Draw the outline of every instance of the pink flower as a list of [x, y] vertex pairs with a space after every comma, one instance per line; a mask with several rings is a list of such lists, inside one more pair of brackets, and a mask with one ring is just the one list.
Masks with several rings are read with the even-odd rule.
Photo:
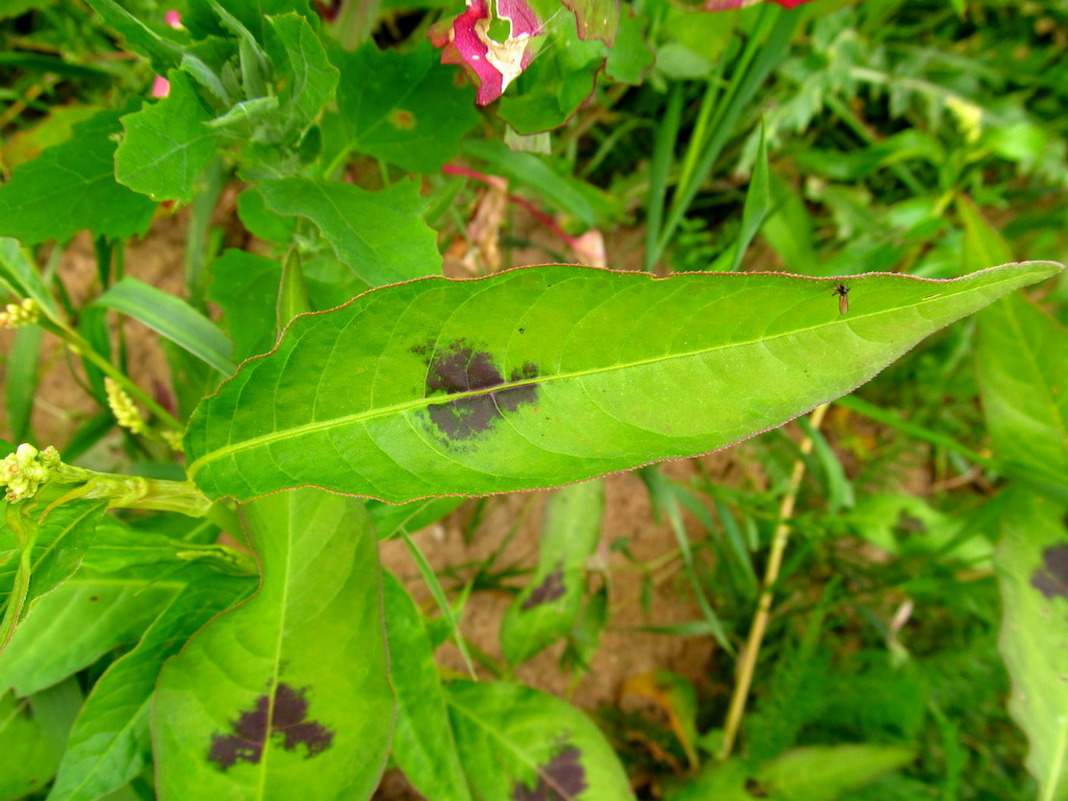
[[[486, 105], [499, 97], [507, 87], [529, 64], [533, 57], [531, 40], [543, 32], [537, 16], [525, 0], [497, 0], [497, 19], [491, 16], [486, 0], [467, 0], [467, 10], [452, 21], [447, 28], [439, 27], [429, 33], [433, 44], [442, 49], [441, 62], [447, 64], [462, 64], [478, 87], [477, 102], [481, 105]], [[503, 41], [496, 41], [490, 34], [491, 23], [503, 19], [510, 27], [509, 36]]]
[[165, 12], [165, 21], [167, 25], [173, 29], [180, 29], [183, 27], [180, 21], [181, 17], [179, 11], [172, 9]]
[[161, 76], [157, 75], [154, 79], [151, 91], [151, 96], [157, 98], [163, 98], [169, 96], [170, 85], [168, 80]]

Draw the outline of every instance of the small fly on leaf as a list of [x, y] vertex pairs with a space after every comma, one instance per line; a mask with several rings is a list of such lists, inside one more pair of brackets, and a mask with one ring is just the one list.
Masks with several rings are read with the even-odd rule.
[[849, 310], [849, 304], [848, 295], [850, 290], [846, 285], [839, 283], [835, 288], [832, 294], [838, 296], [839, 300], [839, 310], [841, 315], [847, 314]]

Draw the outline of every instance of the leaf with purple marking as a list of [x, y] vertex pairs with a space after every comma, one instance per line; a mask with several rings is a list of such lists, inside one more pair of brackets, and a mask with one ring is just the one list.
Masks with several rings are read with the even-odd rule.
[[619, 759], [600, 731], [580, 710], [561, 700], [524, 686], [502, 683], [457, 681], [448, 686], [447, 698], [452, 722], [464, 768], [476, 798], [521, 801], [625, 801], [634, 797]]
[[1027, 735], [1030, 745], [1026, 766], [1039, 783], [1042, 799], [1068, 799], [1068, 682], [1064, 681], [1068, 671], [1068, 508], [1026, 490], [1011, 488], [1002, 499], [1001, 540], [994, 555], [1003, 603], [1003, 615], [999, 646], [1012, 680], [1013, 690], [1009, 704], [1011, 714]]
[[223, 798], [244, 801], [292, 798], [296, 786], [303, 801], [369, 798], [382, 773], [392, 731], [394, 704], [388, 678], [376, 541], [363, 506], [349, 499], [311, 490], [298, 490], [261, 499], [244, 509], [247, 528], [262, 565], [261, 590], [249, 601], [212, 621], [165, 667], [159, 680], [153, 722], [160, 799]]
[[[187, 436], [188, 474], [209, 496], [248, 499], [283, 488], [307, 485], [394, 502], [441, 495], [476, 495], [560, 485], [653, 462], [716, 450], [773, 427], [855, 389], [931, 333], [1014, 290], [1059, 273], [1062, 267], [1048, 261], [1004, 265], [945, 282], [887, 273], [819, 279], [771, 273], [683, 274], [661, 279], [645, 274], [557, 265], [518, 269], [475, 280], [428, 278], [369, 291], [338, 310], [296, 317], [273, 352], [251, 360], [193, 413]], [[842, 315], [833, 289], [842, 282], [850, 288], [850, 311]]]
[[501, 625], [500, 640], [504, 656], [511, 664], [519, 664], [570, 632], [582, 608], [585, 586], [585, 564], [599, 543], [604, 507], [604, 482], [596, 480], [561, 488], [548, 499], [541, 531], [537, 568], [527, 584], [508, 608]]

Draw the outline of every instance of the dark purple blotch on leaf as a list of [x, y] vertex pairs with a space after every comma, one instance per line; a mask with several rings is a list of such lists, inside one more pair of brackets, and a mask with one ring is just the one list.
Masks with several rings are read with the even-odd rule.
[[1057, 596], [1068, 598], [1068, 543], [1044, 548], [1043, 555], [1043, 565], [1034, 572], [1031, 579], [1032, 586], [1039, 590], [1049, 600]]
[[411, 349], [417, 354], [427, 356], [426, 362], [428, 369], [425, 385], [426, 398], [487, 390], [501, 389], [428, 406], [428, 415], [435, 426], [448, 440], [468, 440], [486, 432], [504, 415], [515, 411], [522, 405], [537, 402], [537, 388], [533, 381], [538, 375], [537, 366], [529, 362], [511, 372], [507, 381], [489, 351], [477, 350], [462, 338], [441, 349], [432, 343]]
[[905, 509], [900, 510], [898, 519], [893, 529], [893, 533], [898, 537], [903, 539], [916, 534], [928, 534], [927, 527], [923, 520], [908, 513]]
[[748, 795], [753, 798], [765, 798], [769, 797], [770, 793], [767, 788], [754, 778], [747, 778], [745, 785], [745, 790]]
[[217, 732], [213, 737], [208, 759], [225, 771], [240, 761], [258, 763], [262, 757], [264, 746], [271, 736], [281, 736], [281, 746], [291, 752], [303, 743], [306, 749], [305, 759], [327, 750], [332, 744], [334, 734], [319, 723], [306, 720], [308, 705], [305, 688], [299, 690], [282, 683], [275, 690], [273, 711], [270, 707], [270, 697], [265, 694], [258, 698], [254, 709], [243, 712], [236, 721], [231, 721], [233, 734], [225, 735]]
[[546, 765], [538, 767], [538, 775], [536, 784], [530, 788], [521, 783], [516, 783], [512, 797], [513, 801], [570, 801], [587, 789], [585, 770], [580, 761], [583, 752], [573, 746], [567, 746], [556, 753]]
[[526, 611], [540, 605], [556, 600], [565, 594], [565, 588], [563, 572], [563, 563], [559, 562], [555, 570], [546, 576], [542, 581], [531, 593], [521, 606], [522, 611]]

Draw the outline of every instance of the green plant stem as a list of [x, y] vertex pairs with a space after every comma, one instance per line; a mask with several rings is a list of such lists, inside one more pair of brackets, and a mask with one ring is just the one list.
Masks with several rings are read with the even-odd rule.
[[47, 327], [65, 340], [67, 344], [122, 387], [127, 393], [135, 398], [158, 419], [173, 430], [184, 431], [184, 425], [157, 402], [144, 392], [123, 373], [95, 350], [90, 343], [74, 330], [61, 323], [55, 323], [55, 328]]
[[[722, 761], [730, 756], [745, 709], [760, 649], [770, 616], [774, 586], [778, 579], [791, 527], [789, 522], [793, 515], [796, 499], [805, 471], [805, 459], [812, 451], [814, 443], [811, 437], [805, 437], [799, 445], [800, 457], [795, 461], [788, 489], [782, 500], [763, 582], [763, 587], [737, 672], [737, 677], [724, 728], [723, 741], [718, 757]], [[818, 430], [829, 406], [825, 404], [816, 408], [809, 417], [812, 430]]]

